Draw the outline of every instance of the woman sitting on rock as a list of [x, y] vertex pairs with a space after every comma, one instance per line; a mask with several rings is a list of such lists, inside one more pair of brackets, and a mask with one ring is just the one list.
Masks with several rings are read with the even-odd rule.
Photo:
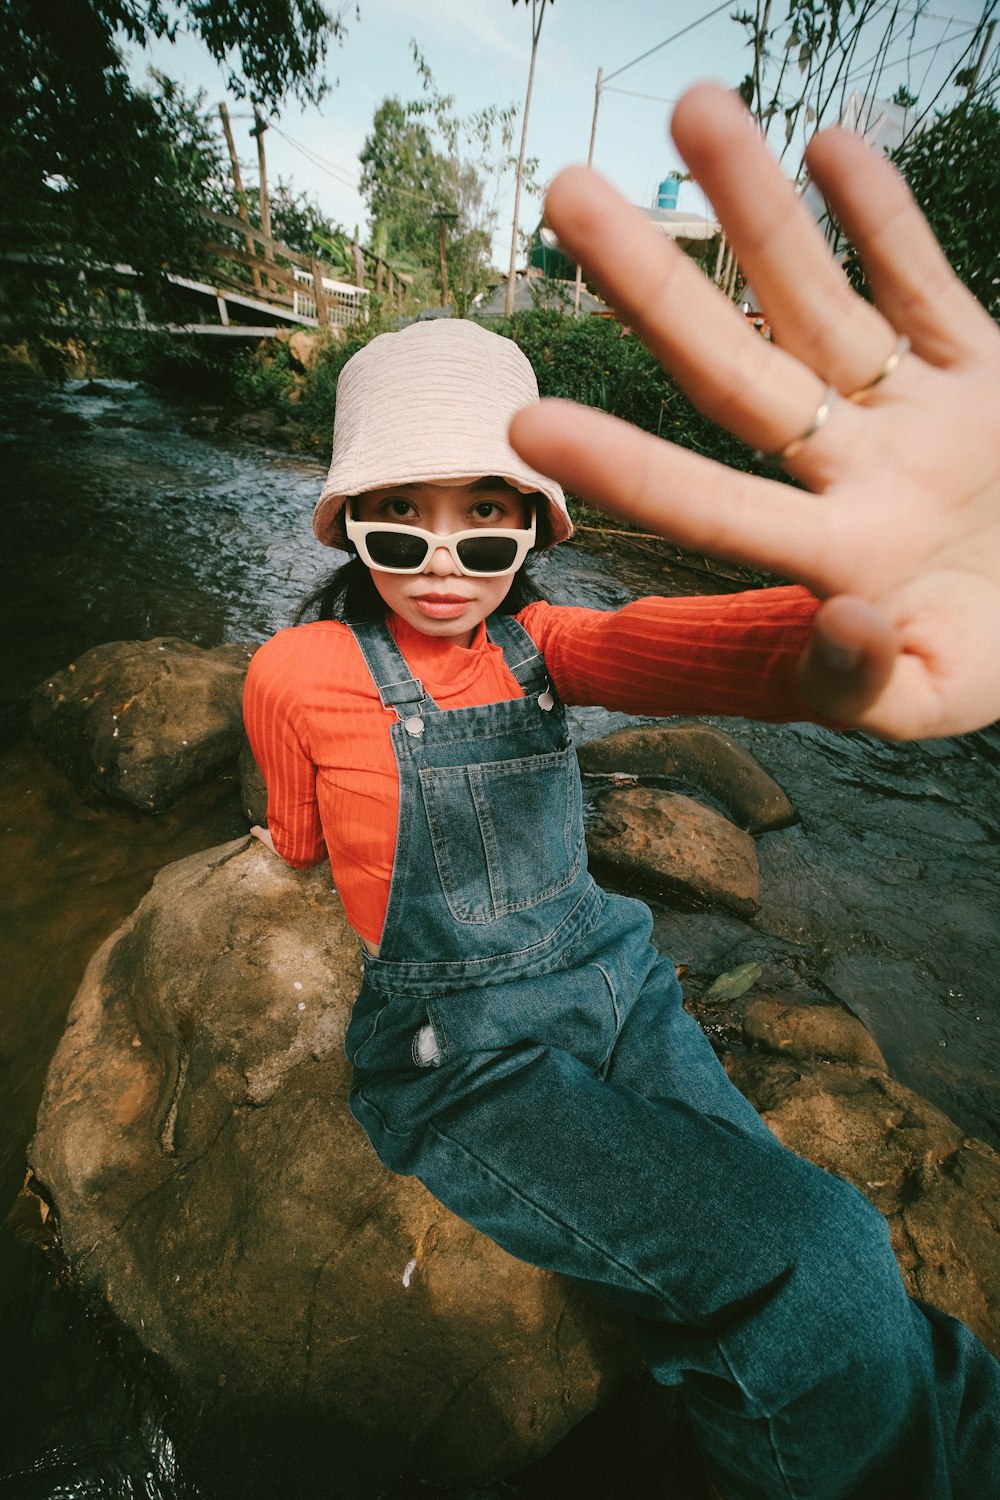
[[[963, 1325], [907, 1297], [881, 1216], [853, 1187], [783, 1149], [731, 1084], [681, 1000], [673, 965], [651, 947], [648, 909], [597, 888], [586, 869], [579, 783], [562, 704], [595, 703], [637, 713], [731, 713], [780, 720], [821, 714], [894, 738], [970, 731], [1000, 714], [1000, 439], [1000, 332], [950, 274], [923, 220], [891, 168], [841, 131], [816, 138], [809, 167], [865, 261], [877, 305], [853, 297], [814, 225], [729, 94], [704, 86], [678, 105], [673, 133], [714, 205], [775, 332], [763, 342], [690, 263], [591, 173], [568, 171], [550, 191], [547, 214], [561, 241], [707, 413], [780, 462], [813, 493], [728, 471], [593, 411], [537, 400], [532, 372], [515, 345], [465, 321], [423, 323], [374, 340], [344, 367], [338, 391], [332, 467], [313, 520], [319, 539], [357, 554], [336, 577], [318, 621], [281, 632], [254, 656], [247, 683], [246, 724], [269, 790], [267, 840], [295, 867], [325, 858], [364, 947], [364, 977], [346, 1041], [355, 1072], [351, 1106], [386, 1166], [418, 1177], [441, 1202], [520, 1258], [573, 1278], [637, 1317], [647, 1364], [658, 1382], [679, 1386], [720, 1493], [737, 1500], [1000, 1495], [1000, 1368]], [[529, 550], [557, 543], [572, 530], [559, 482], [678, 543], [777, 571], [803, 585], [713, 599], [644, 599], [613, 612], [551, 606], [532, 597], [519, 570]]]

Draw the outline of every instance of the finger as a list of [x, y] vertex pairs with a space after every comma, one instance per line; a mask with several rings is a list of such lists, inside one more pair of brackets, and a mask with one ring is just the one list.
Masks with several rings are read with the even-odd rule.
[[781, 483], [745, 475], [663, 441], [611, 416], [562, 401], [548, 399], [519, 411], [510, 426], [510, 443], [532, 467], [552, 476], [578, 496], [681, 545], [772, 572], [805, 584], [820, 595], [834, 591], [839, 545], [830, 532], [830, 511], [822, 500]]
[[891, 676], [899, 651], [899, 641], [896, 631], [881, 610], [869, 601], [855, 596], [841, 595], [824, 602], [816, 616], [813, 638], [800, 666], [800, 679], [804, 694], [812, 705], [826, 716], [855, 724], [883, 692]]
[[807, 152], [808, 169], [834, 212], [845, 234], [859, 249], [876, 301], [894, 326], [909, 337], [915, 352], [936, 365], [965, 363], [995, 337], [995, 325], [970, 292], [958, 281], [904, 181], [885, 158], [874, 153], [853, 133], [837, 128], [816, 135]]
[[767, 452], [778, 450], [808, 427], [823, 397], [826, 382], [803, 369], [799, 362], [749, 329], [742, 315], [686, 256], [605, 181], [586, 168], [568, 168], [554, 180], [546, 199], [546, 219], [570, 257], [578, 260], [612, 306], [674, 376], [701, 410], [745, 441]]
[[854, 294], [806, 205], [766, 147], [758, 129], [734, 93], [708, 83], [689, 90], [679, 102], [672, 118], [672, 135], [682, 155], [710, 199], [780, 345], [817, 372], [825, 382], [847, 395], [867, 382], [891, 352], [897, 336], [881, 313]]

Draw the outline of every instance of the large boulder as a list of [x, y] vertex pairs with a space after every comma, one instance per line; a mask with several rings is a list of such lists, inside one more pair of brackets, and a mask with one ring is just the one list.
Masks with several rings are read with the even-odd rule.
[[589, 775], [628, 775], [650, 783], [669, 781], [700, 790], [727, 810], [735, 824], [753, 834], [785, 827], [797, 821], [798, 813], [782, 789], [747, 750], [727, 734], [711, 726], [697, 723], [659, 724], [623, 729], [581, 746], [578, 752], [581, 769]]
[[855, 1184], [885, 1215], [908, 1290], [968, 1324], [995, 1354], [1000, 1355], [1000, 1155], [984, 1142], [966, 1136], [947, 1116], [889, 1075], [876, 1043], [859, 1020], [837, 1006], [812, 1004], [788, 995], [764, 995], [747, 1003], [740, 1029], [745, 1047], [733, 1047], [724, 1058], [730, 1076], [785, 1146]]
[[95, 647], [36, 688], [29, 708], [31, 727], [43, 746], [78, 787], [153, 813], [168, 809], [194, 788], [236, 764], [243, 740], [241, 709], [243, 684], [253, 647], [231, 643], [208, 651], [184, 640], [163, 637], [145, 641], [114, 642]]
[[760, 870], [753, 838], [716, 812], [688, 797], [652, 788], [632, 787], [607, 791], [597, 801], [598, 815], [587, 828], [587, 848], [592, 865], [619, 889], [641, 895], [650, 894], [696, 906], [720, 905], [743, 916], [752, 916], [761, 906]]
[[281, 1445], [327, 1439], [338, 1493], [354, 1492], [402, 1470], [438, 1477], [497, 1477], [544, 1453], [635, 1366], [622, 1323], [570, 1283], [516, 1261], [441, 1207], [418, 1182], [385, 1171], [346, 1107], [350, 1071], [341, 1044], [359, 978], [359, 953], [324, 866], [306, 874], [293, 872], [255, 840], [240, 840], [168, 866], [127, 922], [99, 949], [86, 972], [48, 1078], [30, 1158], [35, 1189], [55, 1213], [63, 1252], [76, 1279], [104, 1302], [221, 1431], [278, 1423]]

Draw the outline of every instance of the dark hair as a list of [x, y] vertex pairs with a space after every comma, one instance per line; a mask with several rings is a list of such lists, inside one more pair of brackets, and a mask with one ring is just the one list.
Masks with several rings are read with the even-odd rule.
[[[348, 621], [381, 623], [386, 619], [387, 607], [375, 585], [370, 571], [358, 556], [354, 556], [325, 579], [302, 601], [292, 622], [297, 625], [307, 621], [336, 619]], [[497, 608], [499, 613], [516, 614], [529, 604], [540, 600], [544, 597], [534, 583], [525, 564], [514, 574], [509, 591]]]

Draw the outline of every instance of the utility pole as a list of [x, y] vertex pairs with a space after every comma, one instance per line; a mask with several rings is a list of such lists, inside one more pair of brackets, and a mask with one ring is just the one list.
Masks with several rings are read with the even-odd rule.
[[547, 0], [531, 0], [532, 12], [532, 43], [528, 85], [525, 101], [520, 148], [516, 179], [509, 272], [505, 300], [505, 316], [509, 317], [513, 311], [514, 301], [520, 200], [523, 179], [528, 123], [538, 43]]
[[[587, 162], [588, 167], [592, 167], [595, 143], [597, 122], [601, 90], [603, 70], [599, 67], [596, 78], [594, 107]], [[576, 269], [574, 296], [574, 318], [579, 316], [582, 281], [582, 266], [578, 263]]]
[[[264, 238], [264, 252], [265, 260], [273, 262], [274, 258], [271, 235], [270, 209], [267, 182], [264, 134], [268, 127], [255, 105], [254, 110], [255, 125], [250, 134], [256, 137], [257, 142], [259, 173], [259, 191], [261, 226]], [[275, 290], [272, 283], [271, 290]]]
[[[245, 245], [248, 254], [256, 258], [256, 250], [255, 243], [251, 234], [248, 208], [226, 103], [221, 101], [219, 109], [229, 153], [239, 216], [246, 226]], [[254, 286], [258, 289], [262, 286], [259, 270], [253, 265], [251, 271]]]
[[988, 25], [979, 56], [966, 87], [966, 97], [971, 98], [979, 79], [994, 30], [997, 22], [991, 21]]
[[436, 207], [432, 216], [436, 218], [438, 222], [440, 272], [440, 306], [448, 306], [449, 300], [447, 262], [446, 231], [445, 226], [447, 220], [455, 221], [458, 217], [458, 213], [447, 211], [440, 207]]

